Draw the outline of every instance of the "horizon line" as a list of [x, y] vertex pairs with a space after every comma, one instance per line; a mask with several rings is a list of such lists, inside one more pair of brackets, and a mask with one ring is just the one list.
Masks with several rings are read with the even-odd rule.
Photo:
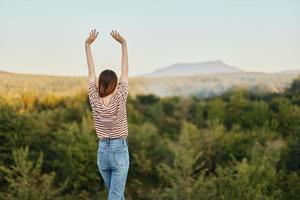
[[[40, 73], [22, 72], [8, 71], [4, 71], [0, 69], [0, 74], [3, 73], [20, 75], [24, 75], [41, 76], [45, 76], [60, 77], [73, 78], [71, 77], [78, 78], [88, 78], [88, 75], [70, 74], [54, 74], [48, 73], [50, 74]], [[273, 72], [254, 71], [250, 71], [244, 70], [240, 72], [235, 73], [235, 74], [242, 73], [252, 73], [271, 74], [278, 74], [286, 72], [290, 72], [299, 70], [300, 72], [300, 69], [289, 69], [285, 70], [281, 70]], [[148, 74], [136, 74], [138, 75], [130, 76], [128, 77], [130, 78], [141, 78], [146, 76]], [[202, 74], [205, 75], [221, 74], [223, 73], [212, 73], [210, 74]], [[200, 74], [195, 74], [198, 75], [202, 75]], [[227, 72], [226, 74], [228, 74]]]

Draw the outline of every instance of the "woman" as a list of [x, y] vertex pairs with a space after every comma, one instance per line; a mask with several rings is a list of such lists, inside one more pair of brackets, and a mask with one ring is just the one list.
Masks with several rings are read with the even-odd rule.
[[99, 137], [97, 156], [97, 164], [101, 175], [104, 180], [105, 186], [108, 192], [108, 200], [118, 200], [125, 199], [124, 194], [126, 181], [129, 168], [129, 162], [128, 139], [127, 141], [128, 131], [126, 105], [128, 93], [128, 60], [126, 40], [115, 30], [110, 33], [113, 38], [121, 44], [122, 50], [121, 75], [118, 83], [117, 75], [114, 71], [107, 69], [100, 73], [98, 83], [98, 90], [96, 84], [96, 78], [94, 64], [91, 51], [91, 44], [94, 42], [98, 35], [98, 31], [95, 29], [91, 31], [89, 36], [85, 43], [86, 56], [88, 67], [88, 78], [89, 76], [88, 91], [89, 101], [92, 108], [93, 117], [97, 136]]

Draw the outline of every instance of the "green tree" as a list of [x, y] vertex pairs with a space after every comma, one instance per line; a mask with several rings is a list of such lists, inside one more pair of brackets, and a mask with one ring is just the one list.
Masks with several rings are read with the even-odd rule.
[[7, 182], [8, 186], [6, 191], [1, 194], [5, 199], [35, 200], [46, 199], [52, 199], [59, 196], [66, 184], [62, 185], [56, 189], [54, 186], [54, 179], [55, 175], [54, 171], [49, 174], [43, 174], [41, 171], [43, 160], [43, 153], [41, 152], [35, 163], [29, 160], [29, 149], [27, 145], [25, 148], [21, 148], [13, 151], [13, 156], [14, 164], [8, 167], [2, 166], [0, 167], [1, 171], [5, 174], [4, 177]]
[[226, 116], [226, 109], [225, 104], [222, 100], [218, 98], [219, 99], [213, 99], [208, 102], [207, 103], [207, 117], [211, 125], [216, 124], [223, 124], [224, 121]]
[[204, 164], [199, 162], [199, 158], [201, 157], [202, 153], [197, 150], [196, 146], [199, 139], [199, 132], [196, 126], [188, 122], [183, 122], [179, 138], [178, 143], [175, 143], [170, 141], [169, 144], [173, 154], [174, 154], [174, 158], [171, 164], [163, 162], [158, 165], [159, 174], [161, 178], [162, 185], [166, 186], [153, 191], [153, 199], [161, 199], [166, 200], [170, 199], [187, 200], [194, 199], [194, 194], [196, 190], [197, 176], [198, 178], [196, 171]]

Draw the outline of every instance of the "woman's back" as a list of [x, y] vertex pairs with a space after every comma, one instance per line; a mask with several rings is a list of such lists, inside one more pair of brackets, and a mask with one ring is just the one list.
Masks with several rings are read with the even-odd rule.
[[112, 95], [109, 105], [105, 105], [103, 98], [99, 97], [99, 94], [95, 82], [90, 82], [88, 85], [88, 92], [90, 104], [92, 108], [94, 122], [97, 136], [100, 138], [119, 138], [117, 137], [126, 138], [128, 135], [128, 127], [127, 118], [126, 105], [128, 93], [128, 83], [121, 79], [117, 87], [117, 91]]

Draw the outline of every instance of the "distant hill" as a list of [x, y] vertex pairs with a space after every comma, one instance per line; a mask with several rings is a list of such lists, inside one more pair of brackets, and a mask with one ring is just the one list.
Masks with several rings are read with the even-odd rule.
[[[245, 88], [258, 93], [265, 92], [282, 92], [285, 88], [289, 87], [293, 79], [297, 78], [299, 74], [293, 73], [277, 73], [269, 74], [271, 73], [238, 72], [234, 73], [206, 74], [191, 76], [177, 76], [175, 79], [173, 76], [159, 77], [131, 77], [129, 80], [129, 95], [133, 97], [140, 94], [154, 94], [161, 97], [168, 96], [190, 96], [207, 97], [221, 94], [233, 88]], [[85, 96], [87, 93], [87, 89], [88, 77], [82, 77], [54, 76], [38, 75], [0, 72], [0, 96], [12, 98], [26, 98], [27, 95], [37, 94], [42, 97], [51, 94], [55, 94], [65, 96], [80, 92]]]
[[300, 68], [299, 70], [297, 69], [293, 70], [287, 70], [278, 72], [276, 73], [285, 74], [300, 74]]
[[223, 62], [219, 60], [217, 61], [213, 61], [194, 63], [179, 63], [168, 66], [157, 70], [151, 73], [142, 75], [140, 76], [145, 77], [157, 77], [176, 76], [185, 76], [204, 75], [208, 74], [227, 73], [239, 73], [244, 71], [240, 69], [239, 68], [228, 65]]

